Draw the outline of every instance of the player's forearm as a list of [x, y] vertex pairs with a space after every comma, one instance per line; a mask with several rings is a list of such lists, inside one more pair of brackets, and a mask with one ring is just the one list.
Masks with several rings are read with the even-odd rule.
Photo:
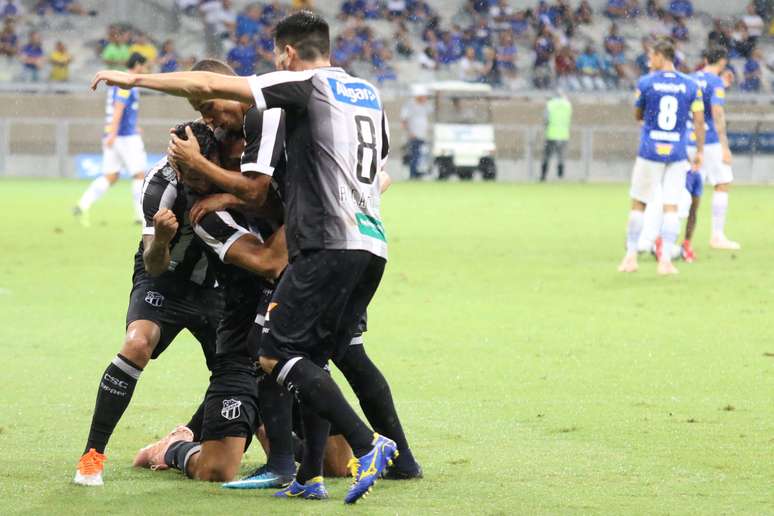
[[703, 117], [701, 117], [701, 120], [695, 123], [696, 147], [698, 152], [703, 152], [706, 134], [706, 130]]
[[146, 272], [153, 276], [158, 276], [167, 271], [171, 260], [169, 252], [169, 246], [167, 242], [161, 242], [154, 237], [146, 247], [143, 256], [143, 260]]
[[256, 181], [247, 177], [240, 173], [226, 170], [222, 168], [200, 155], [191, 166], [198, 172], [205, 176], [223, 190], [234, 195], [244, 202], [256, 206], [262, 206], [266, 200], [267, 188], [261, 188]]
[[132, 82], [134, 86], [150, 89], [181, 97], [203, 99], [219, 98], [236, 100], [248, 103], [254, 102], [248, 83], [244, 77], [227, 76], [209, 72], [191, 71], [187, 72], [175, 72], [160, 74], [141, 74], [132, 76]]
[[720, 109], [714, 113], [715, 125], [716, 130], [718, 134], [719, 141], [724, 149], [729, 149], [729, 145], [727, 133], [727, 127], [724, 110]]

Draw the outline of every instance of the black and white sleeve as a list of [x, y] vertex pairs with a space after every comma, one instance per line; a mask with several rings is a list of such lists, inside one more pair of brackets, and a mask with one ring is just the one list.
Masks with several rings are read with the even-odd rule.
[[142, 206], [144, 221], [142, 235], [154, 235], [155, 231], [153, 219], [157, 212], [162, 208], [172, 209], [177, 198], [177, 179], [175, 173], [164, 158], [155, 165], [147, 174], [144, 182], [142, 194]]
[[284, 152], [285, 136], [285, 115], [282, 109], [276, 108], [260, 111], [253, 106], [246, 113], [244, 119], [244, 129], [245, 147], [241, 159], [241, 173], [253, 172], [271, 176], [281, 159]]
[[194, 231], [199, 238], [217, 254], [221, 261], [224, 261], [227, 253], [230, 248], [238, 239], [247, 234], [251, 234], [251, 232], [236, 221], [228, 211], [218, 211], [209, 213], [202, 218], [199, 223], [194, 225]]
[[260, 111], [270, 108], [282, 108], [288, 110], [305, 109], [313, 90], [312, 80], [315, 74], [315, 70], [297, 71], [299, 72], [285, 71], [272, 72], [258, 76], [250, 76], [248, 80], [255, 102], [256, 108]]

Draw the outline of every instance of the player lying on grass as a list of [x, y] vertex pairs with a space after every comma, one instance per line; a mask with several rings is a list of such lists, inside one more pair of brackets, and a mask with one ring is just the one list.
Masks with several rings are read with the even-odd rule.
[[[121, 349], [102, 375], [95, 408], [84, 454], [79, 462], [74, 481], [83, 485], [101, 485], [106, 444], [129, 403], [140, 375], [151, 359], [156, 358], [166, 349], [182, 329], [187, 328], [201, 343], [209, 369], [211, 369], [216, 347], [216, 329], [220, 319], [223, 300], [220, 290], [215, 288], [214, 274], [208, 265], [203, 246], [195, 238], [187, 215], [188, 203], [186, 192], [166, 157], [148, 173], [143, 195], [144, 226], [142, 239], [135, 257], [133, 283], [127, 315], [126, 335]], [[259, 248], [252, 257], [268, 276], [275, 277], [284, 266], [283, 261], [272, 265], [265, 261], [267, 252]], [[187, 426], [200, 427], [195, 416]]]
[[632, 205], [627, 226], [627, 252], [618, 269], [622, 272], [634, 272], [638, 270], [637, 256], [639, 239], [642, 228], [646, 205], [654, 200], [654, 193], [660, 189], [664, 210], [661, 233], [663, 249], [657, 268], [658, 273], [664, 275], [677, 274], [677, 270], [672, 263], [672, 249], [679, 233], [678, 202], [686, 181], [686, 173], [691, 167], [686, 157], [687, 122], [692, 114], [696, 131], [696, 151], [692, 168], [697, 169], [701, 166], [705, 132], [701, 90], [691, 78], [676, 71], [674, 66], [675, 48], [671, 40], [662, 37], [649, 50], [650, 69], [654, 71], [638, 80], [635, 114], [638, 121], [642, 121], [640, 145], [632, 176], [632, 184], [630, 194]]
[[[274, 278], [284, 268], [287, 258], [283, 229], [277, 229], [259, 219], [248, 220], [242, 213], [234, 211], [220, 211], [207, 214], [194, 226], [196, 237], [205, 245], [208, 262], [223, 290], [223, 315], [217, 330], [216, 350], [209, 387], [205, 397], [200, 442], [194, 442], [192, 431], [180, 426], [159, 442], [143, 450], [135, 461], [136, 465], [149, 466], [155, 469], [178, 468], [193, 479], [212, 481], [227, 481], [233, 479], [239, 468], [242, 456], [252, 437], [258, 418], [256, 347], [251, 348], [248, 336], [257, 314], [266, 313], [273, 285], [263, 277]], [[217, 155], [203, 150], [217, 148], [213, 132], [202, 122], [179, 126], [175, 131], [179, 138], [195, 138], [206, 156], [217, 161]], [[211, 183], [197, 174], [186, 174], [185, 165], [174, 163], [187, 192], [190, 209], [197, 196], [213, 193]], [[262, 276], [247, 271], [262, 271], [268, 263], [271, 267], [271, 275], [264, 270]]]

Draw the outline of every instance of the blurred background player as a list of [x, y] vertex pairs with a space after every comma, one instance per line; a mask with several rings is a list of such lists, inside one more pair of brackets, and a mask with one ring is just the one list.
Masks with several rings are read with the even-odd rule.
[[[704, 68], [692, 75], [702, 89], [706, 133], [704, 159], [700, 177], [693, 182], [707, 180], [715, 187], [712, 202], [712, 232], [710, 247], [717, 249], [737, 250], [742, 247], [736, 242], [729, 240], [726, 236], [724, 230], [728, 207], [729, 187], [733, 180], [731, 165], [732, 158], [727, 135], [724, 105], [725, 101], [725, 85], [720, 75], [728, 66], [728, 53], [725, 48], [717, 47], [707, 50]], [[692, 193], [692, 203], [686, 227], [683, 245], [683, 253], [687, 261], [692, 261], [696, 258], [691, 245], [702, 190], [698, 188], [697, 193]], [[688, 152], [691, 156], [695, 151], [694, 143], [696, 138], [694, 131], [690, 131], [688, 142]]]
[[686, 75], [676, 72], [674, 66], [675, 48], [671, 40], [665, 38], [657, 41], [649, 51], [650, 69], [654, 71], [638, 80], [635, 117], [642, 123], [640, 144], [632, 175], [630, 195], [632, 202], [627, 231], [627, 252], [619, 267], [619, 272], [634, 272], [638, 270], [637, 256], [638, 246], [646, 205], [654, 200], [654, 192], [660, 191], [664, 207], [664, 213], [661, 231], [663, 250], [658, 266], [658, 274], [677, 274], [677, 270], [671, 262], [672, 250], [679, 232], [678, 203], [685, 184], [686, 172], [691, 167], [687, 160], [686, 144], [688, 119], [693, 113], [696, 130], [696, 152], [694, 156], [694, 165], [696, 169], [701, 165], [704, 141], [704, 117], [701, 91], [696, 82]]
[[564, 176], [564, 160], [567, 143], [569, 139], [572, 115], [572, 104], [561, 89], [557, 89], [553, 97], [547, 102], [545, 113], [545, 141], [541, 171], [540, 181], [545, 182], [547, 175], [549, 162], [552, 155], [556, 153], [557, 161], [557, 174], [560, 179]]
[[430, 128], [430, 118], [434, 109], [432, 103], [428, 100], [428, 90], [421, 86], [414, 86], [413, 91], [413, 98], [404, 105], [400, 113], [401, 123], [407, 134], [407, 159], [410, 173], [409, 179], [420, 179], [425, 171], [420, 170], [425, 146], [428, 140]]
[[[124, 169], [132, 175], [132, 196], [135, 213], [135, 222], [139, 224], [144, 220], [141, 202], [144, 175], [147, 165], [147, 159], [143, 141], [137, 124], [139, 111], [139, 90], [135, 88], [125, 89], [110, 87], [107, 94], [106, 109], [106, 124], [102, 144], [102, 167], [103, 175], [95, 179], [86, 190], [73, 210], [74, 215], [80, 218], [84, 225], [89, 226], [88, 211], [93, 204], [104, 195], [107, 191], [119, 178], [120, 170]], [[138, 53], [132, 53], [125, 66], [132, 73], [147, 73], [147, 59]]]

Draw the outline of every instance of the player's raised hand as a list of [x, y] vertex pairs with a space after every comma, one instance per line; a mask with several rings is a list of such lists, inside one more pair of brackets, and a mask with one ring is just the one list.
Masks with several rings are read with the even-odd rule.
[[194, 165], [195, 161], [201, 157], [200, 147], [196, 138], [191, 130], [190, 126], [186, 126], [185, 129], [188, 139], [184, 140], [180, 138], [172, 132], [170, 142], [168, 146], [168, 156], [178, 163], [182, 163], [190, 167]]
[[126, 72], [111, 70], [98, 71], [94, 77], [91, 84], [91, 89], [95, 90], [102, 81], [109, 86], [117, 86], [126, 89], [130, 88], [134, 86], [134, 75]]
[[173, 212], [167, 208], [162, 208], [153, 216], [154, 228], [154, 238], [168, 243], [172, 240], [177, 232], [179, 225], [177, 220]]

